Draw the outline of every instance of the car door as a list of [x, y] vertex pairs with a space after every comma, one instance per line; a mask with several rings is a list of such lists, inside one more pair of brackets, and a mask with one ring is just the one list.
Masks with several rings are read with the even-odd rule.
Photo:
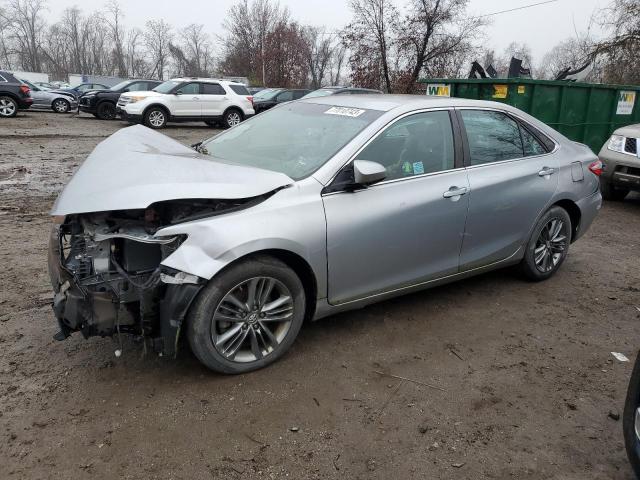
[[558, 160], [555, 152], [549, 152], [537, 136], [542, 133], [500, 110], [459, 109], [458, 114], [467, 139], [465, 157], [470, 186], [469, 211], [461, 255], [461, 270], [468, 270], [506, 259], [514, 255], [527, 240], [530, 232], [540, 214], [547, 209], [558, 185]]
[[52, 95], [44, 91], [38, 87], [32, 84], [28, 84], [31, 90], [30, 94], [33, 99], [32, 107], [42, 108], [51, 106], [51, 101]]
[[176, 87], [170, 100], [171, 104], [171, 115], [177, 117], [188, 117], [199, 118], [201, 114], [200, 87], [200, 83], [196, 82], [189, 82]]
[[462, 166], [462, 151], [459, 142], [454, 141], [457, 122], [448, 109], [409, 114], [395, 121], [374, 138], [354, 159], [376, 161], [387, 168], [387, 178], [380, 183], [353, 192], [342, 190], [323, 194], [327, 226], [327, 241], [329, 300], [331, 304], [339, 304], [428, 281], [432, 279], [456, 273], [468, 206], [468, 183], [465, 170]]
[[201, 108], [202, 116], [207, 118], [212, 117], [221, 117], [228, 103], [228, 99], [224, 87], [217, 83], [201, 83]]

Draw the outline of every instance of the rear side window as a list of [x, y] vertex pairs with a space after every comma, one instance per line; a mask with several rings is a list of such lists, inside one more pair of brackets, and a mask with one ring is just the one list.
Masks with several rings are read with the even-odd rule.
[[296, 100], [300, 99], [301, 98], [309, 92], [302, 90], [298, 90], [293, 92], [293, 99]]
[[203, 83], [202, 86], [203, 90], [202, 93], [206, 95], [224, 95], [227, 93], [226, 92], [223, 87], [219, 84], [209, 83]]
[[229, 86], [236, 94], [241, 95], [246, 95], [246, 96], [250, 95], [250, 93], [247, 88], [243, 85], [238, 85], [230, 84]]
[[469, 145], [470, 161], [471, 166], [519, 158], [524, 157], [524, 148], [518, 123], [503, 113], [491, 111], [471, 110], [462, 110], [461, 113], [466, 131]]

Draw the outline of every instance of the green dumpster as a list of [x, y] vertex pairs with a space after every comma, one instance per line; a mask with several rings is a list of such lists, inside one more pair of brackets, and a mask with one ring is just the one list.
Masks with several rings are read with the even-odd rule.
[[616, 128], [640, 122], [640, 86], [628, 86], [525, 79], [424, 79], [420, 81], [426, 85], [426, 95], [446, 96], [503, 102], [525, 111], [563, 134], [570, 139], [586, 144], [597, 153]]

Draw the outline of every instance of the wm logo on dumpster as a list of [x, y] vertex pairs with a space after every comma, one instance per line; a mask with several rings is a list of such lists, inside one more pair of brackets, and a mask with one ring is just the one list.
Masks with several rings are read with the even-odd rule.
[[446, 84], [427, 84], [426, 95], [429, 96], [450, 97], [450, 93], [451, 89], [450, 85]]

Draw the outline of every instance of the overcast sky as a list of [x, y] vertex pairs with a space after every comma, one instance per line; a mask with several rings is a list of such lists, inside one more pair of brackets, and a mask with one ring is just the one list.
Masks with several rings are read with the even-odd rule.
[[[558, 42], [588, 28], [592, 14], [597, 10], [606, 6], [610, 0], [558, 0], [552, 3], [489, 17], [491, 23], [486, 29], [486, 38], [484, 44], [495, 49], [499, 54], [512, 41], [527, 43], [531, 47], [535, 60], [539, 62], [544, 54]], [[210, 34], [223, 34], [222, 24], [226, 11], [238, 0], [179, 0], [139, 0], [131, 1], [119, 0], [126, 14], [125, 21], [126, 25], [142, 27], [147, 20], [153, 18], [162, 18], [177, 28], [192, 23], [203, 23]], [[281, 0], [280, 4], [288, 6], [294, 18], [304, 24], [323, 26], [328, 30], [339, 28], [349, 22], [351, 15], [347, 0]], [[544, 0], [470, 0], [469, 14], [483, 15], [540, 2]], [[77, 4], [85, 12], [101, 8], [106, 0], [49, 0], [49, 8], [52, 18], [56, 20], [63, 9]], [[396, 0], [397, 5], [402, 5], [405, 0]], [[596, 35], [599, 30], [594, 28]]]

